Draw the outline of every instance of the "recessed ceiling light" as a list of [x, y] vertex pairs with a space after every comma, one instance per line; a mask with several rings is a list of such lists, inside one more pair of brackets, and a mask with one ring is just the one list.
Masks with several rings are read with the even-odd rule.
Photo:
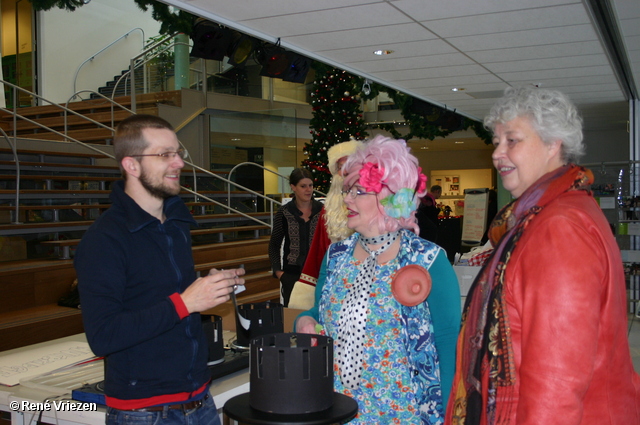
[[393, 53], [395, 51], [389, 50], [377, 50], [373, 52], [376, 55], [388, 55]]
[[466, 89], [458, 87], [455, 87], [451, 89], [454, 92], [463, 91]]
[[456, 141], [453, 143], [458, 144], [463, 144], [466, 142], [462, 141]]
[[424, 150], [428, 149], [430, 148], [426, 146], [422, 146], [421, 149]]
[[232, 138], [231, 141], [239, 141], [242, 139], [238, 138]]

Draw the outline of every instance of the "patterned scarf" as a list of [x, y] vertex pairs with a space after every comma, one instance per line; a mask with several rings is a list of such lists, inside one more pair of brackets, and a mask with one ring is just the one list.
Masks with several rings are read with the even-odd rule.
[[[397, 231], [376, 237], [366, 238], [360, 235], [359, 242], [362, 247], [369, 255], [363, 262], [354, 282], [353, 289], [347, 295], [340, 315], [339, 324], [341, 329], [336, 346], [336, 357], [340, 366], [342, 383], [346, 388], [355, 389], [359, 387], [362, 370], [362, 362], [364, 354], [364, 346], [367, 311], [371, 292], [371, 285], [374, 279], [377, 261], [377, 257], [389, 248], [399, 236], [401, 232]], [[373, 252], [368, 248], [368, 244], [382, 246]]]
[[505, 273], [511, 256], [528, 225], [546, 205], [565, 192], [575, 190], [589, 190], [589, 186], [593, 181], [592, 171], [575, 165], [566, 165], [546, 174], [524, 192], [522, 196], [504, 207], [495, 218], [489, 230], [489, 237], [496, 248], [479, 273], [468, 294], [462, 318], [463, 322], [457, 346], [456, 371], [445, 423], [453, 425], [499, 425], [508, 423], [511, 413], [504, 404], [496, 404], [498, 390], [508, 397], [514, 390], [516, 375], [513, 358], [508, 312], [504, 295]]

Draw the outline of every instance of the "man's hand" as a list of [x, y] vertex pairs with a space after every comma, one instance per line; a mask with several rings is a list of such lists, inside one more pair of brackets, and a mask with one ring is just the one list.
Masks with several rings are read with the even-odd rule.
[[232, 293], [238, 285], [244, 285], [244, 279], [239, 276], [245, 275], [245, 270], [241, 268], [235, 269], [221, 270], [211, 269], [208, 275], [197, 279], [181, 294], [182, 299], [189, 313], [200, 312], [213, 308], [229, 300]]

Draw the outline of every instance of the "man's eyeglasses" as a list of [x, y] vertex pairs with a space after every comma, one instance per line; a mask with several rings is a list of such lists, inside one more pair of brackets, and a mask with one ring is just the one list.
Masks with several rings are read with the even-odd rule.
[[376, 193], [372, 192], [367, 192], [363, 189], [355, 187], [351, 187], [350, 189], [346, 190], [342, 189], [341, 193], [343, 197], [347, 197], [347, 196], [352, 199], [354, 199], [358, 196], [365, 195], [376, 195]]
[[165, 160], [172, 160], [177, 156], [184, 160], [188, 157], [188, 153], [187, 151], [183, 149], [179, 149], [178, 151], [172, 152], [167, 152], [155, 154], [145, 154], [129, 155], [132, 157], [159, 157]]

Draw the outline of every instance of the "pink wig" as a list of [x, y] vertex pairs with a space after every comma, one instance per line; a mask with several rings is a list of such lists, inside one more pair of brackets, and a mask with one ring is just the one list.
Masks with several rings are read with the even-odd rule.
[[[401, 228], [409, 229], [419, 235], [419, 229], [415, 216], [415, 212], [421, 199], [426, 193], [426, 177], [421, 172], [417, 158], [411, 154], [404, 140], [398, 140], [378, 135], [364, 144], [364, 148], [357, 151], [349, 157], [343, 168], [347, 175], [344, 181], [344, 187], [347, 189], [358, 183], [368, 191], [377, 192], [378, 208], [378, 226], [380, 231], [384, 233], [395, 231]], [[388, 210], [383, 204], [386, 198], [399, 193], [403, 190], [410, 194], [409, 201], [402, 216], [395, 218], [389, 216]], [[374, 189], [365, 186], [361, 180], [361, 173], [375, 166], [381, 173], [379, 179], [380, 185]]]

